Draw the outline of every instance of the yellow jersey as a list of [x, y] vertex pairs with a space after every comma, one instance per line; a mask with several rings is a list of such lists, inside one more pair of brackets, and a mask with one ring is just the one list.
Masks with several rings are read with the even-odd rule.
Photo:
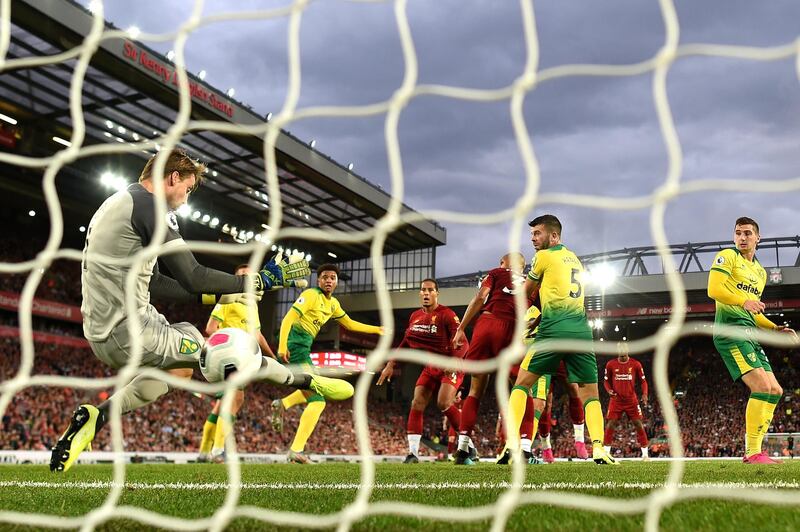
[[242, 303], [237, 302], [228, 304], [217, 304], [214, 308], [211, 314], [211, 318], [221, 323], [220, 328], [232, 327], [241, 329], [253, 334], [260, 329], [260, 322], [257, 305], [254, 304], [248, 305]]
[[589, 329], [584, 307], [584, 293], [582, 282], [584, 269], [578, 257], [561, 243], [547, 249], [539, 250], [534, 256], [528, 278], [540, 284], [539, 292], [542, 314], [537, 336], [556, 336], [561, 337], [584, 336]]
[[[763, 293], [767, 278], [766, 272], [755, 257], [752, 262], [745, 259], [737, 249], [731, 248], [720, 251], [715, 257], [711, 269], [726, 274], [726, 280], [723, 287], [730, 292], [742, 298], [742, 302], [749, 300], [760, 300]], [[729, 305], [716, 301], [715, 323], [756, 327], [755, 318], [751, 313], [740, 306]]]
[[340, 319], [346, 316], [346, 315], [339, 302], [334, 296], [327, 298], [322, 290], [318, 288], [311, 288], [303, 291], [291, 308], [300, 315], [299, 326], [313, 337], [316, 337], [322, 326], [331, 319]]

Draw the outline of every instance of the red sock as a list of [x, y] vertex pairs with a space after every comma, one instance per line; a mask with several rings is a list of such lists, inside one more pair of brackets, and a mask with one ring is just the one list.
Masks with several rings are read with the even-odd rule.
[[459, 427], [459, 434], [470, 435], [474, 428], [476, 421], [479, 404], [478, 398], [470, 395], [466, 399], [463, 404], [461, 412], [461, 417]]
[[423, 411], [411, 409], [409, 415], [407, 425], [407, 434], [422, 434], [423, 424]]
[[551, 426], [551, 409], [546, 407], [540, 416], [539, 421], [538, 429], [538, 433], [541, 438], [544, 438], [550, 434]]
[[605, 429], [604, 440], [604, 445], [608, 446], [612, 444], [614, 436], [615, 430], [613, 429], [607, 428]]
[[535, 435], [533, 433], [533, 428], [535, 417], [533, 399], [529, 396], [526, 403], [526, 410], [521, 422], [520, 431], [520, 439], [533, 439]]
[[448, 432], [448, 444], [447, 446], [449, 454], [453, 454], [457, 448], [458, 438], [458, 434], [451, 425]]
[[585, 423], [584, 412], [584, 407], [581, 401], [578, 397], [570, 397], [569, 402], [570, 416], [573, 424], [577, 425]]
[[461, 411], [453, 404], [447, 409], [443, 413], [446, 417], [448, 421], [448, 425], [456, 431], [458, 432], [461, 421]]
[[637, 435], [638, 441], [640, 445], [641, 448], [647, 447], [649, 442], [648, 439], [646, 432], [643, 427], [641, 429], [637, 429]]

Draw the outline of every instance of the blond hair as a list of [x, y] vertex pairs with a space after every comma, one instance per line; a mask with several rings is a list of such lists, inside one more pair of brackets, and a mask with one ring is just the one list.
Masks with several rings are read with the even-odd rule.
[[[164, 170], [164, 176], [168, 176], [175, 171], [179, 172], [181, 182], [194, 174], [196, 178], [195, 188], [203, 183], [205, 173], [207, 169], [205, 165], [197, 160], [190, 157], [184, 149], [176, 148], [168, 155]], [[152, 178], [152, 174], [158, 154], [156, 154], [147, 161], [140, 175], [139, 179], [139, 183]]]

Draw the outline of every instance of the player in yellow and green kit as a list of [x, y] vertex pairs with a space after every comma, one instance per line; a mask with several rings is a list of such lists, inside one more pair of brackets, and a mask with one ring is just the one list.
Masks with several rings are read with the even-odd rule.
[[[578, 384], [578, 395], [584, 406], [586, 423], [593, 446], [593, 460], [599, 464], [618, 464], [603, 448], [604, 421], [599, 398], [597, 380], [598, 370], [595, 356], [592, 351], [573, 353], [543, 351], [538, 347], [542, 341], [555, 339], [592, 340], [593, 336], [585, 313], [582, 281], [583, 267], [576, 255], [561, 243], [562, 225], [556, 216], [545, 214], [529, 222], [532, 243], [537, 250], [525, 283], [528, 298], [538, 290], [542, 311], [541, 319], [536, 336], [520, 366], [520, 370], [509, 400], [509, 420], [512, 428], [518, 428], [525, 412], [528, 390], [544, 375], [555, 375], [563, 358], [567, 371], [567, 381]], [[508, 449], [515, 449], [518, 444], [519, 430], [513, 430], [508, 439]], [[534, 435], [538, 426], [538, 420], [534, 420]]]
[[708, 294], [716, 303], [715, 323], [740, 327], [746, 338], [734, 338], [725, 335], [715, 329], [713, 341], [734, 381], [741, 380], [748, 386], [750, 393], [745, 415], [746, 449], [743, 462], [753, 464], [773, 464], [778, 463], [762, 451], [762, 444], [783, 390], [776, 379], [764, 350], [751, 335], [756, 327], [789, 333], [797, 340], [797, 332], [787, 327], [776, 325], [763, 315], [765, 305], [760, 301], [766, 282], [766, 272], [755, 257], [756, 248], [760, 239], [759, 226], [752, 218], [742, 217], [736, 220], [734, 230], [734, 248], [722, 250], [716, 256], [709, 273]]
[[[276, 358], [261, 331], [260, 321], [258, 313], [257, 301], [243, 297], [236, 301], [224, 304], [220, 302], [215, 306], [207, 323], [205, 333], [210, 336], [219, 329], [231, 327], [243, 329], [256, 337], [263, 355]], [[224, 460], [225, 437], [232, 429], [237, 414], [243, 403], [245, 390], [241, 389], [236, 391], [232, 404], [230, 414], [223, 420], [219, 420], [219, 411], [221, 403], [222, 393], [217, 394], [212, 411], [204, 424], [198, 462], [206, 462], [210, 460], [220, 462]], [[251, 272], [247, 264], [236, 266], [235, 275], [247, 275]]]
[[[339, 267], [333, 264], [323, 264], [317, 270], [317, 287], [303, 291], [284, 318], [281, 325], [278, 355], [284, 362], [300, 366], [305, 370], [313, 372], [313, 366], [310, 355], [312, 343], [323, 325], [331, 319], [335, 319], [344, 327], [353, 331], [371, 334], [383, 334], [383, 328], [364, 324], [351, 319], [342, 308], [338, 300], [332, 295], [338, 283]], [[287, 455], [287, 460], [291, 463], [312, 463], [304, 453], [305, 444], [312, 433], [326, 404], [323, 396], [308, 390], [299, 390], [272, 403], [272, 423], [277, 433], [282, 430], [282, 415], [285, 410], [299, 404], [307, 403], [300, 420], [296, 435]]]

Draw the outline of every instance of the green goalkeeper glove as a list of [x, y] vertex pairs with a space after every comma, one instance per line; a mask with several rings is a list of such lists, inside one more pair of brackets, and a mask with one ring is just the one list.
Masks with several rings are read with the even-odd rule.
[[300, 288], [304, 288], [308, 285], [308, 281], [302, 277], [310, 276], [310, 269], [308, 263], [302, 254], [289, 255], [288, 261], [283, 259], [283, 253], [279, 252], [274, 258], [267, 262], [264, 266], [258, 273], [252, 275], [255, 291], [275, 290], [280, 288], [293, 286]]

